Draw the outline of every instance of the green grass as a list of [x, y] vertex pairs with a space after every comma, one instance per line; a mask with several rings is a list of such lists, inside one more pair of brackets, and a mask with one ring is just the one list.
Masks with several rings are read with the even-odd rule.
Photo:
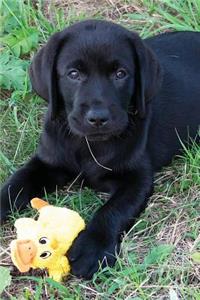
[[200, 0], [179, 0], [175, 1], [171, 0], [153, 1], [148, 0], [144, 0], [135, 2], [139, 4], [137, 10], [132, 13], [128, 13], [127, 16], [132, 22], [134, 26], [133, 28], [137, 28], [142, 36], [146, 37], [152, 35], [156, 34], [160, 32], [172, 30], [180, 31], [184, 30], [193, 31], [200, 31], [200, 21], [199, 23], [200, 15]]
[[[170, 166], [157, 175], [155, 180], [156, 188], [148, 207], [141, 217], [123, 240], [121, 252], [114, 268], [100, 269], [91, 281], [84, 281], [70, 276], [64, 284], [59, 284], [47, 278], [44, 272], [33, 271], [29, 273], [29, 277], [23, 276], [13, 268], [9, 255], [9, 244], [15, 235], [12, 227], [14, 220], [20, 216], [33, 216], [34, 212], [29, 209], [22, 213], [12, 212], [9, 220], [1, 229], [1, 240], [0, 253], [1, 265], [5, 267], [11, 271], [12, 279], [11, 284], [5, 288], [2, 299], [125, 299], [129, 300], [154, 299], [173, 299], [200, 300], [200, 294], [199, 285], [200, 279], [198, 262], [193, 259], [193, 254], [200, 251], [199, 233], [200, 229], [199, 215], [200, 211], [200, 147], [194, 144], [191, 149], [184, 148], [183, 155]], [[26, 69], [34, 52], [45, 42], [51, 34], [75, 22], [89, 17], [110, 19], [132, 29], [137, 30], [143, 38], [167, 30], [195, 30], [200, 31], [200, 0], [133, 1], [125, 0], [117, 1], [117, 6], [113, 6], [114, 1], [101, 1], [92, 8], [78, 1], [60, 1], [58, 6], [40, 1], [36, 5], [31, 1], [1, 0], [0, 5], [0, 23], [1, 41], [3, 45], [0, 50], [2, 62], [0, 69], [1, 98], [0, 103], [0, 177], [1, 183], [29, 158], [36, 149], [43, 122], [43, 115], [46, 109], [45, 102], [31, 93], [29, 80]], [[72, 187], [46, 196], [51, 203], [61, 206], [65, 205], [80, 212], [83, 217], [88, 221], [94, 211], [100, 207], [105, 200], [105, 195], [97, 195], [89, 189], [83, 189], [79, 186]]]

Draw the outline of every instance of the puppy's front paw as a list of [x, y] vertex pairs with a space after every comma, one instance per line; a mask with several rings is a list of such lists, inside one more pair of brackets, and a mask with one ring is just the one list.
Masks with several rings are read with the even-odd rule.
[[99, 266], [103, 267], [108, 266], [113, 266], [116, 259], [115, 255], [118, 250], [119, 246], [117, 244], [114, 240], [105, 241], [105, 239], [98, 238], [98, 233], [93, 232], [86, 230], [80, 233], [78, 237], [75, 241], [70, 249], [67, 254], [71, 265], [71, 270], [74, 275], [78, 277], [82, 277], [86, 279], [91, 279], [92, 275], [98, 270]]

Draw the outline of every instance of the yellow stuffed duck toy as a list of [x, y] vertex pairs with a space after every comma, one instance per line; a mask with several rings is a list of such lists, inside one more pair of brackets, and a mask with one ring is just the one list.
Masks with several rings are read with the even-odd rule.
[[39, 211], [38, 221], [31, 218], [21, 218], [15, 221], [15, 225], [17, 232], [17, 239], [12, 241], [10, 246], [11, 248], [11, 257], [14, 264], [21, 272], [27, 272], [31, 268], [36, 268], [47, 269], [50, 277], [59, 282], [69, 273], [70, 269], [69, 261], [65, 255], [74, 240], [85, 227], [85, 223], [78, 213], [72, 210], [66, 208], [56, 207], [51, 205], [45, 201], [38, 198], [31, 199], [31, 206]]

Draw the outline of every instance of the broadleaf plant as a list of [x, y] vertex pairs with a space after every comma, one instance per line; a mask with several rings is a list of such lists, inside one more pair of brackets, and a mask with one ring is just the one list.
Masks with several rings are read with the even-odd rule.
[[0, 295], [1, 295], [5, 288], [10, 285], [11, 281], [11, 277], [9, 269], [5, 267], [0, 266]]
[[1, 88], [11, 90], [9, 89], [20, 90], [24, 90], [25, 84], [27, 77], [27, 69], [29, 62], [15, 57], [8, 52], [5, 52], [1, 54], [0, 59], [0, 86]]
[[7, 45], [14, 55], [18, 57], [21, 55], [29, 53], [31, 49], [35, 48], [38, 44], [39, 35], [38, 31], [34, 28], [30, 28], [26, 29], [22, 28], [16, 28], [18, 29], [12, 31], [10, 34], [6, 35], [0, 39], [0, 40], [3, 44]]

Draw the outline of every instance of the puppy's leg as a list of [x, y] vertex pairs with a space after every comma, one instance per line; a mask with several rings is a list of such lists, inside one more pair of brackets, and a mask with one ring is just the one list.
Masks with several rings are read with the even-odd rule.
[[153, 175], [151, 170], [140, 169], [140, 170], [127, 174], [123, 174], [123, 179], [121, 179], [121, 183], [116, 183], [117, 188], [116, 191], [107, 203], [101, 208], [97, 212], [84, 232], [83, 230], [75, 241], [68, 254], [72, 267], [72, 271], [75, 275], [87, 278], [91, 278], [93, 274], [99, 268], [99, 262], [101, 262], [103, 267], [107, 265], [107, 264], [111, 266], [115, 263], [115, 253], [119, 250], [120, 238], [123, 232], [129, 229], [134, 222], [136, 217], [138, 216], [145, 207], [149, 197], [152, 193], [153, 181]]
[[36, 155], [27, 163], [15, 173], [10, 177], [3, 187], [0, 194], [0, 211], [1, 221], [5, 219], [6, 216], [12, 208], [20, 209], [25, 207], [33, 197], [40, 196], [44, 195], [44, 191], [53, 192], [56, 188], [56, 186], [62, 186], [67, 183], [67, 181], [71, 179], [71, 174], [64, 169], [53, 167], [44, 163]]

